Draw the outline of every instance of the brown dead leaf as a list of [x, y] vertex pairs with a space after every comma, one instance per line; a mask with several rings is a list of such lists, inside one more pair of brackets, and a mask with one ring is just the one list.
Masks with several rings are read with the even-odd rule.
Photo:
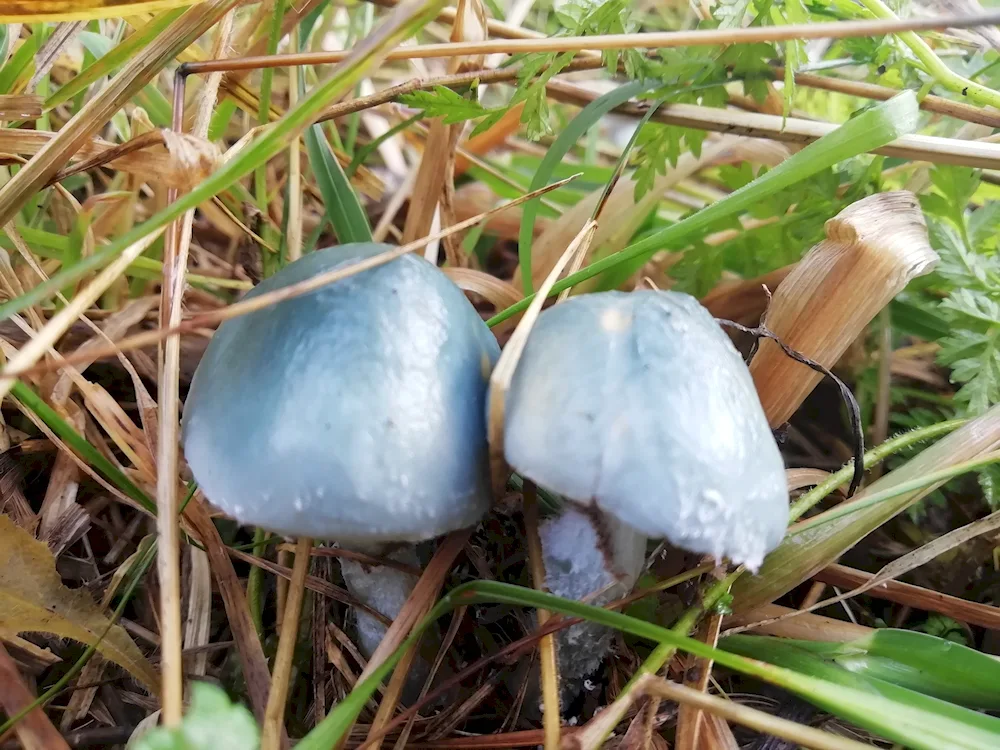
[[[90, 645], [96, 643], [108, 628], [109, 620], [85, 592], [66, 588], [56, 571], [54, 558], [46, 545], [36, 540], [5, 516], [0, 516], [0, 634], [13, 635], [24, 632], [44, 632]], [[156, 671], [121, 627], [114, 625], [96, 648], [107, 659], [119, 665], [151, 691], [156, 693], [159, 680]]]

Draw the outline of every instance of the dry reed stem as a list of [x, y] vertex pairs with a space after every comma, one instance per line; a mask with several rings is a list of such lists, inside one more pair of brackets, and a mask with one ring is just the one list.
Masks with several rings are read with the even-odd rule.
[[[658, 49], [695, 46], [708, 46], [796, 40], [855, 38], [909, 31], [935, 30], [993, 25], [1000, 23], [1000, 13], [992, 12], [974, 15], [879, 21], [849, 21], [724, 29], [709, 29], [663, 32], [488, 40], [483, 41], [402, 46], [389, 53], [387, 60], [404, 60], [504, 53], [512, 55], [533, 52], [578, 52], [582, 50]], [[210, 60], [186, 65], [187, 72], [196, 73], [278, 67], [290, 64], [315, 65], [339, 62], [350, 53], [345, 51], [287, 54], [267, 57], [243, 57], [231, 68], [232, 61]]]
[[285, 607], [281, 633], [274, 663], [271, 690], [266, 709], [261, 742], [261, 750], [278, 750], [280, 741], [296, 640], [298, 636], [305, 582], [309, 567], [312, 540], [308, 538], [300, 538], [297, 543], [292, 575]]
[[[546, 634], [538, 642], [543, 710], [544, 750], [558, 750], [560, 744], [561, 720], [558, 666], [554, 634]], [[523, 515], [529, 562], [533, 586], [540, 591], [545, 591], [546, 574], [541, 543], [539, 535], [539, 514], [536, 488], [533, 482], [525, 480], [523, 495]], [[536, 608], [536, 615], [539, 628], [544, 627], [551, 618], [551, 613], [544, 609]]]
[[[160, 625], [162, 664], [162, 715], [164, 726], [179, 726], [183, 712], [183, 635], [181, 611], [179, 512], [179, 397], [180, 339], [172, 336], [164, 344], [158, 381], [157, 506], [157, 567], [160, 583]], [[174, 327], [181, 321], [188, 257], [193, 231], [194, 211], [190, 210], [168, 227], [164, 246], [160, 314], [161, 327]], [[206, 81], [196, 119], [194, 137], [203, 138], [207, 133], [222, 74], [215, 74]], [[173, 128], [178, 134], [183, 129], [185, 86], [175, 85]], [[232, 32], [234, 13], [230, 10], [223, 17], [216, 40], [216, 48], [221, 52], [228, 46]], [[168, 191], [168, 201], [176, 201], [178, 196], [176, 189]], [[173, 134], [165, 134], [168, 145]]]
[[[278, 303], [310, 292], [375, 267], [381, 266], [418, 249], [433, 241], [470, 227], [498, 212], [515, 207], [529, 200], [566, 185], [579, 175], [575, 175], [521, 196], [435, 234], [344, 268], [325, 272], [295, 284], [195, 316], [171, 328], [163, 328], [134, 335], [118, 341], [108, 347], [89, 350], [85, 356], [69, 355], [60, 360], [62, 366], [86, 359], [94, 361], [123, 352], [144, 347], [183, 333], [200, 332], [207, 327]], [[17, 367], [8, 366], [0, 377], [0, 388], [4, 378], [10, 381], [16, 378], [43, 374], [52, 370], [50, 366], [35, 367], [28, 363]], [[144, 240], [151, 242], [151, 237]]]
[[792, 271], [796, 265], [792, 264], [752, 279], [735, 281], [721, 282], [707, 295], [701, 299], [701, 303], [711, 312], [714, 317], [727, 319], [746, 325], [756, 325], [766, 309], [769, 299], [767, 290], [777, 289]]
[[201, 498], [196, 495], [188, 504], [184, 514], [205, 549], [224, 604], [227, 618], [237, 647], [251, 705], [258, 722], [263, 722], [269, 695], [270, 674], [265, 656], [251, 618], [244, 590], [229, 558], [228, 551]]
[[19, 209], [46, 184], [49, 178], [65, 165], [88, 139], [96, 132], [158, 73], [182, 51], [218, 22], [240, 0], [205, 0], [189, 10], [129, 61], [124, 66], [99, 93], [88, 101], [32, 159], [29, 163], [0, 188], [0, 225], [4, 225], [13, 218]]
[[37, 119], [42, 117], [43, 109], [43, 97], [32, 94], [6, 94], [0, 96], [0, 120]]
[[[767, 114], [676, 103], [670, 103], [660, 107], [650, 120], [665, 124], [736, 135], [769, 139], [787, 143], [808, 144], [836, 130], [839, 126], [833, 123]], [[1000, 168], [1000, 144], [923, 135], [905, 135], [872, 153], [914, 160], [990, 169]], [[553, 100], [584, 106], [600, 96], [597, 92], [554, 79], [545, 87]], [[645, 113], [645, 109], [635, 104], [625, 104], [611, 111], [640, 119]]]
[[759, 710], [695, 690], [667, 680], [649, 675], [642, 678], [638, 687], [643, 694], [656, 696], [698, 708], [760, 732], [790, 740], [794, 744], [817, 750], [872, 750], [869, 745], [780, 718]]
[[[989, 605], [971, 601], [896, 580], [886, 581], [868, 592], [870, 596], [925, 611], [938, 613], [962, 622], [1000, 632], [1000, 608]], [[873, 574], [837, 564], [833, 564], [817, 572], [813, 578], [826, 584], [846, 588], [860, 586], [872, 578]]]
[[[877, 194], [855, 202], [826, 223], [827, 239], [811, 249], [779, 286], [768, 309], [765, 324], [790, 347], [828, 368], [833, 367], [847, 348], [884, 307], [912, 278], [929, 272], [939, 259], [929, 244], [923, 215], [915, 195], [902, 191]], [[787, 357], [773, 341], [763, 341], [750, 367], [764, 410], [773, 428], [786, 423], [823, 376]]]
[[[69, 746], [41, 708], [36, 707], [25, 715], [13, 728], [24, 750], [69, 750]], [[13, 716], [32, 703], [35, 699], [21, 677], [16, 664], [1, 642], [0, 645], [0, 705], [7, 716]]]
[[[679, 708], [674, 746], [676, 750], [698, 750], [704, 746], [700, 742], [703, 719], [702, 709], [690, 703], [682, 703]], [[704, 694], [708, 688], [714, 662], [713, 660], [689, 657], [694, 663], [686, 669], [685, 686]], [[711, 614], [699, 627], [697, 638], [712, 647], [717, 646], [722, 620], [721, 615]]]

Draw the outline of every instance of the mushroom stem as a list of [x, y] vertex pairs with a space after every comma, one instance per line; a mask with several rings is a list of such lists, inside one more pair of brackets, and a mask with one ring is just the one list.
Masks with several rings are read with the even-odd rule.
[[[560, 514], [543, 522], [539, 529], [546, 572], [546, 587], [553, 594], [599, 606], [628, 595], [643, 569], [647, 539], [645, 535], [597, 509], [569, 504]], [[559, 631], [557, 642], [563, 701], [568, 702], [579, 694], [589, 676], [599, 669], [610, 647], [613, 633], [610, 629], [590, 622], [582, 622]]]
[[[906, 190], [876, 194], [853, 203], [826, 223], [827, 239], [812, 248], [778, 287], [766, 315], [766, 325], [791, 348], [830, 369], [885, 305], [915, 277], [928, 273], [939, 260], [929, 243], [925, 222], [916, 196]], [[781, 426], [790, 418], [823, 376], [785, 356], [776, 343], [764, 340], [749, 367], [771, 427]]]
[[[340, 558], [341, 571], [348, 591], [362, 603], [390, 620], [395, 620], [418, 582], [418, 577], [392, 566], [370, 565], [346, 558]], [[386, 634], [387, 628], [381, 621], [360, 610], [355, 610], [354, 615], [358, 648], [366, 658], [370, 658]], [[355, 550], [383, 557], [419, 569], [415, 546], [405, 544], [390, 552], [380, 549], [364, 548]], [[403, 703], [408, 703], [419, 693], [428, 672], [428, 664], [418, 657], [408, 678]]]

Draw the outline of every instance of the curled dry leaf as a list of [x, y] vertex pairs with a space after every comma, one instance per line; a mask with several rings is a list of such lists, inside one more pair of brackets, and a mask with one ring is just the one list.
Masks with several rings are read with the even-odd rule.
[[[826, 224], [827, 239], [812, 248], [778, 287], [767, 313], [767, 326], [790, 347], [825, 366], [832, 367], [878, 313], [912, 278], [928, 273], [939, 260], [929, 243], [925, 221], [916, 196], [906, 190], [876, 194], [853, 203]], [[772, 427], [786, 422], [823, 376], [785, 356], [773, 341], [763, 341], [750, 367], [762, 403]]]
[[96, 646], [101, 655], [123, 668], [154, 694], [157, 690], [159, 678], [153, 667], [123, 629], [117, 625], [111, 626], [107, 617], [85, 592], [65, 587], [56, 571], [54, 558], [45, 544], [36, 540], [5, 516], [0, 516], [0, 633], [11, 636], [26, 632], [43, 632], [93, 645], [107, 632], [107, 636]]
[[458, 286], [464, 291], [474, 293], [482, 297], [498, 310], [502, 310], [520, 301], [523, 297], [520, 291], [511, 284], [484, 272], [472, 269], [453, 267], [443, 268], [444, 273]]

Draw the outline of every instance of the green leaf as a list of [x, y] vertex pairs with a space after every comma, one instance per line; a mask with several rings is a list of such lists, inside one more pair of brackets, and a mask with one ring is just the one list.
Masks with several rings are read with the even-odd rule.
[[[976, 742], [997, 742], [988, 738], [1000, 730], [1000, 720], [873, 676], [851, 671], [816, 653], [830, 644], [817, 644], [760, 636], [735, 635], [720, 640], [720, 648], [791, 670], [802, 675], [821, 679], [827, 684], [847, 688], [852, 695], [846, 707], [857, 715], [867, 715], [877, 702], [887, 699], [894, 704], [893, 713], [882, 718], [883, 726], [917, 720], [922, 726], [920, 730], [913, 726], [893, 732], [894, 738], [884, 730], [872, 729], [881, 735], [913, 748], [977, 748]], [[834, 714], [847, 718], [842, 708], [831, 708], [825, 689], [805, 700], [827, 708]], [[904, 670], [895, 676], [913, 681], [915, 677], [912, 672], [903, 677]], [[872, 701], [868, 711], [854, 700], [866, 701]], [[834, 644], [834, 653], [841, 647], [850, 644]], [[911, 735], [908, 741], [901, 738], [903, 733]], [[862, 726], [873, 728], [872, 724], [858, 722]], [[927, 732], [922, 738], [914, 736], [919, 732]], [[947, 680], [943, 683], [955, 687], [951, 680]], [[948, 737], [947, 731], [954, 731], [956, 735]], [[881, 674], [889, 674], [889, 669], [883, 669]], [[929, 679], [924, 685], [932, 685]]]
[[924, 633], [888, 628], [875, 630], [869, 637], [845, 643], [814, 642], [753, 636], [732, 636], [721, 641], [720, 647], [776, 663], [766, 656], [776, 650], [802, 649], [830, 664], [864, 678], [874, 678], [942, 700], [975, 709], [1000, 710], [1000, 661], [955, 642]]
[[372, 241], [372, 234], [366, 213], [335, 155], [329, 146], [321, 126], [316, 124], [306, 130], [305, 139], [311, 168], [316, 179], [325, 204], [327, 218], [331, 222], [340, 244]]
[[[749, 184], [694, 214], [620, 251], [591, 264], [554, 285], [552, 295], [614, 268], [617, 275], [631, 274], [657, 252], [666, 249], [674, 249], [722, 219], [742, 213], [760, 201], [792, 185], [803, 182], [819, 172], [858, 154], [878, 148], [917, 128], [919, 110], [914, 92], [906, 91], [870, 109], [808, 146]], [[534, 295], [529, 296], [488, 320], [491, 327], [526, 309]], [[523, 246], [525, 234], [523, 222], [521, 240]], [[525, 206], [525, 216], [530, 208], [530, 203]], [[525, 254], [520, 257], [523, 264]]]
[[400, 101], [407, 106], [422, 110], [427, 117], [444, 117], [444, 124], [454, 124], [489, 115], [492, 111], [483, 107], [478, 101], [464, 97], [453, 90], [443, 86], [436, 86], [430, 91], [418, 91], [400, 96]]
[[135, 745], [134, 750], [256, 750], [261, 744], [257, 725], [251, 713], [242, 705], [232, 703], [222, 689], [214, 685], [196, 681], [191, 686], [192, 698], [191, 708], [179, 727], [174, 729], [156, 728], [141, 737]]

